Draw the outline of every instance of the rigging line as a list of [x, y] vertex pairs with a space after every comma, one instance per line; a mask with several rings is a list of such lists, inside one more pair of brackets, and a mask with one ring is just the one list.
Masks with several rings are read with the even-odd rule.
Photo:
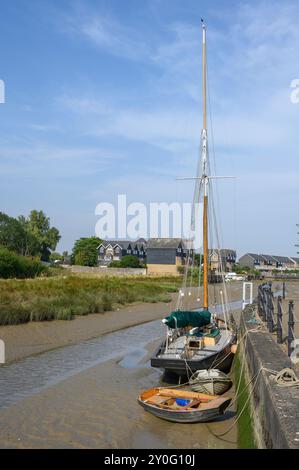
[[225, 435], [232, 430], [234, 426], [235, 426], [245, 410], [253, 394], [254, 390], [256, 386], [261, 372], [263, 368], [261, 367], [257, 373], [253, 376], [250, 382], [254, 382], [254, 383], [250, 392], [249, 393], [244, 405], [241, 410], [232, 424], [228, 429], [221, 433], [215, 433], [211, 430], [207, 424], [206, 425], [209, 431], [216, 437], [220, 438]]
[[[217, 221], [215, 212], [214, 201], [213, 192], [213, 188], [211, 185], [211, 211], [214, 224], [214, 228], [217, 242], [217, 249], [219, 261], [220, 271], [221, 275], [222, 274], [224, 270], [222, 262], [222, 258], [219, 240], [219, 236], [218, 232]], [[224, 283], [223, 288], [224, 291], [226, 287]], [[223, 277], [222, 280], [223, 282]]]
[[[214, 203], [214, 199], [212, 197], [213, 215], [215, 222], [215, 229], [217, 241], [217, 243], [219, 251], [221, 273], [222, 279], [222, 283], [227, 307], [228, 309], [228, 305], [230, 302], [230, 297], [228, 294], [227, 286], [226, 286], [224, 274], [224, 269], [222, 261], [221, 251], [220, 244], [219, 233], [218, 229], [216, 216]], [[211, 191], [213, 195], [213, 186]]]

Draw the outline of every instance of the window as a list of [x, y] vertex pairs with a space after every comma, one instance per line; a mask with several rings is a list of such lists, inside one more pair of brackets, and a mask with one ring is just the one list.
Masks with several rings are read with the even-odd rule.
[[100, 249], [100, 253], [103, 254], [104, 252], [104, 247], [101, 247]]

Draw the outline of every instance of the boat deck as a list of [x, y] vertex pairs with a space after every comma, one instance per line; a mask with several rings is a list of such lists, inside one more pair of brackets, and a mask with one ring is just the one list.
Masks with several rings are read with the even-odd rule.
[[[214, 355], [220, 351], [225, 349], [230, 343], [232, 339], [232, 332], [229, 330], [221, 330], [221, 334], [218, 342], [214, 345], [204, 346], [200, 349], [197, 349], [192, 356], [192, 360], [199, 360], [210, 355]], [[161, 351], [160, 352], [157, 357], [163, 359], [174, 359], [172, 358], [180, 359], [184, 359], [186, 350], [185, 349], [185, 335], [182, 335], [169, 344], [168, 347]]]

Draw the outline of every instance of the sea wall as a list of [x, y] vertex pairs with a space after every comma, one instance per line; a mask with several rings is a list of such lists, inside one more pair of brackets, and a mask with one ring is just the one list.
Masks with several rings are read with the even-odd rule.
[[96, 267], [92, 267], [72, 265], [70, 266], [64, 265], [63, 267], [70, 270], [71, 272], [81, 274], [79, 273], [96, 274], [103, 276], [137, 276], [146, 275], [146, 269], [144, 268], [138, 269], [140, 268], [118, 268]]
[[299, 387], [291, 387], [279, 386], [275, 381], [275, 376], [263, 369], [273, 370], [278, 372], [287, 367], [292, 368], [299, 377], [299, 372], [276, 341], [276, 337], [264, 329], [258, 329], [252, 315], [252, 309], [246, 308], [242, 315], [240, 337], [246, 336], [240, 343], [240, 353], [241, 361], [244, 361], [246, 376], [252, 381], [250, 387], [253, 424], [257, 442], [259, 447], [279, 449], [299, 448]]

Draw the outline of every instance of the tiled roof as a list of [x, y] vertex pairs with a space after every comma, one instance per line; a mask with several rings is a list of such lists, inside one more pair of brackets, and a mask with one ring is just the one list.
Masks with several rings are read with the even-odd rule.
[[179, 247], [180, 243], [184, 246], [182, 239], [176, 238], [150, 238], [147, 244], [147, 248], [172, 248], [176, 248], [175, 249]]

